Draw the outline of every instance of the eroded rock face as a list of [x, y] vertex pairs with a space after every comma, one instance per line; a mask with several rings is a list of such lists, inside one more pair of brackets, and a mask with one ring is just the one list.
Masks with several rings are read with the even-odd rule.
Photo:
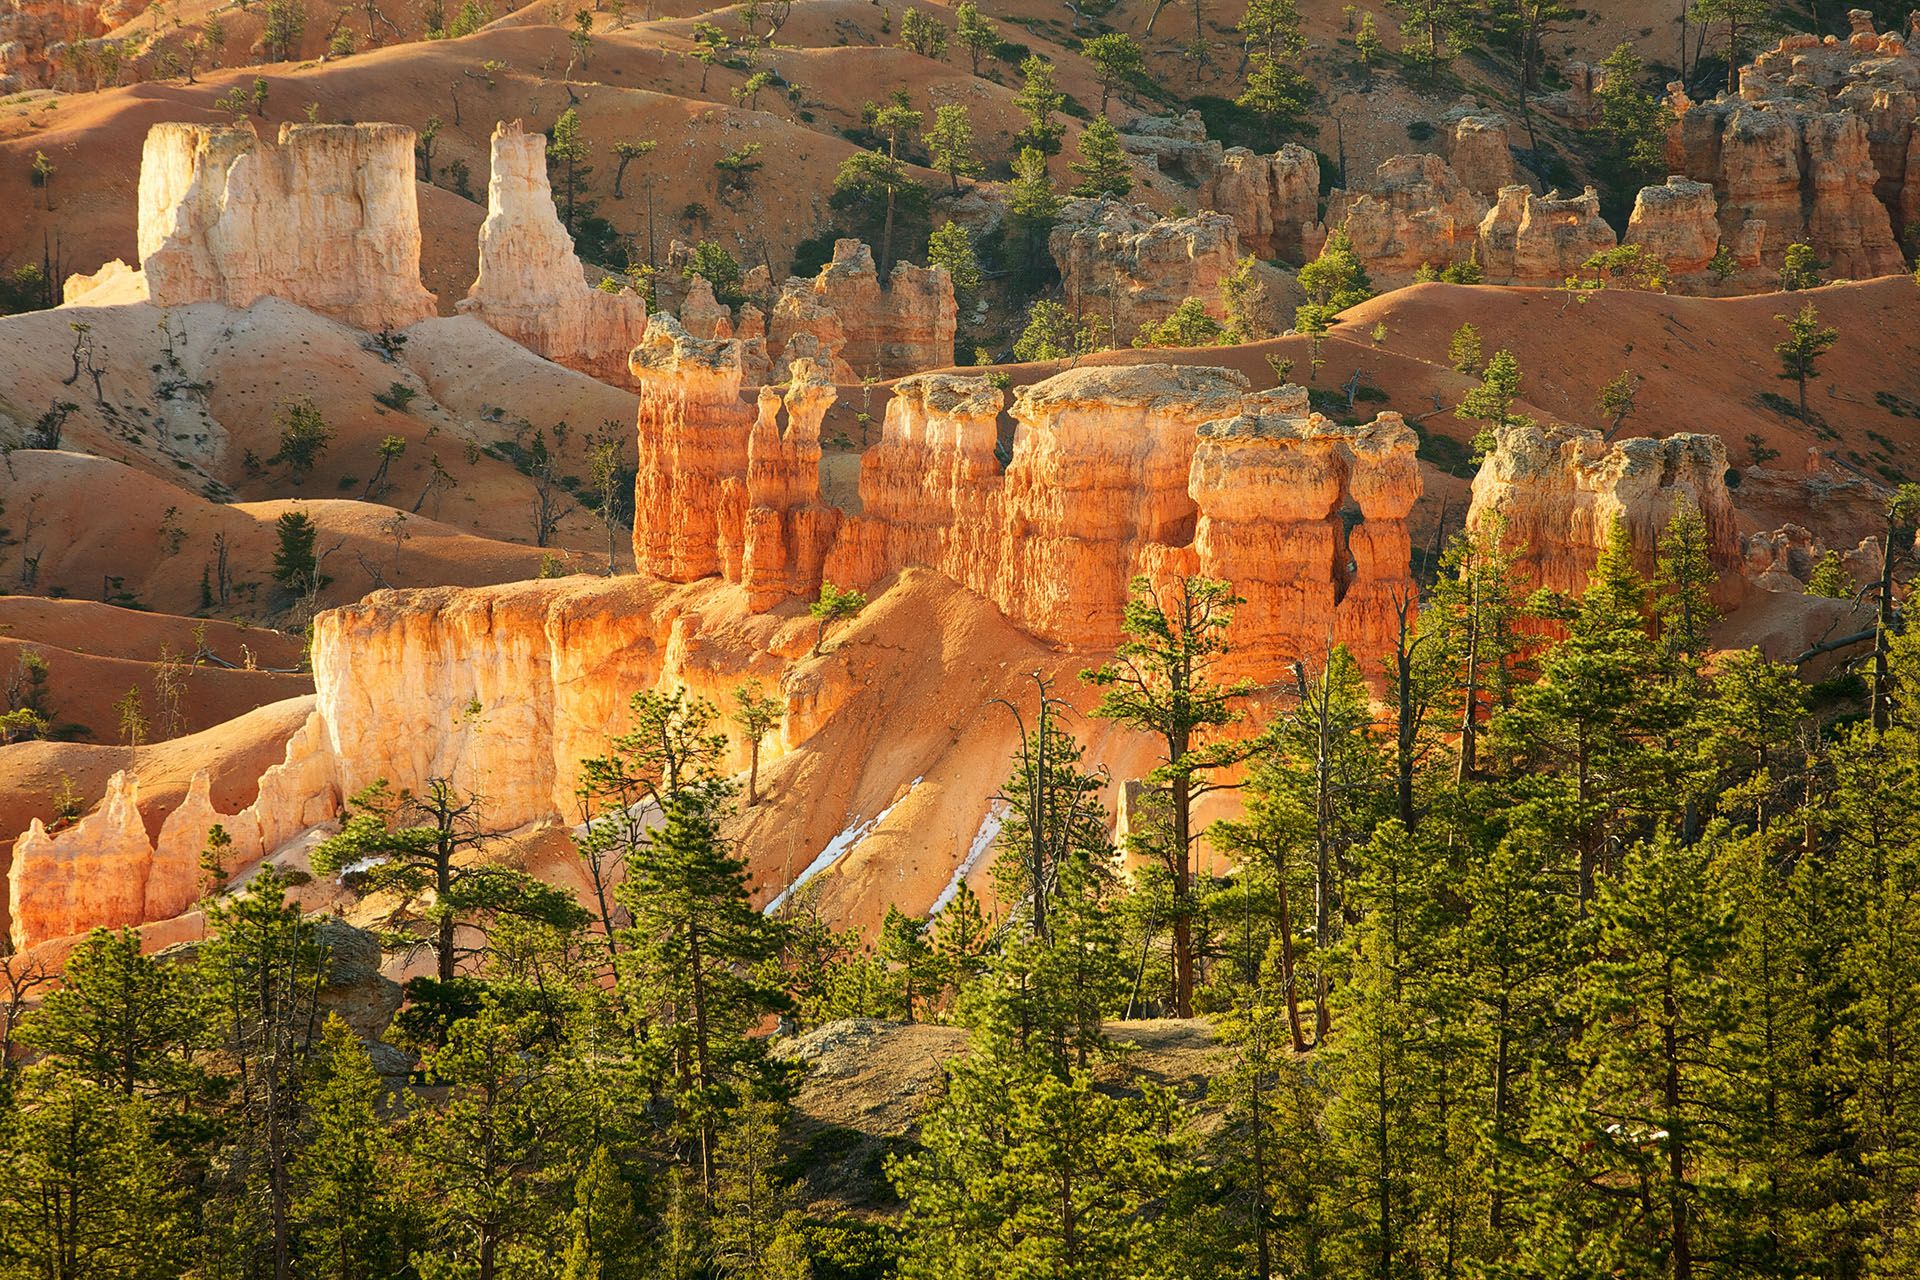
[[1663, 261], [1676, 279], [1703, 274], [1720, 245], [1720, 228], [1716, 219], [1717, 203], [1710, 185], [1671, 175], [1663, 185], [1644, 187], [1637, 195], [1625, 241]]
[[340, 795], [323, 725], [316, 715], [289, 741], [283, 761], [263, 774], [255, 801], [235, 814], [220, 814], [210, 800], [210, 777], [204, 769], [192, 778], [187, 795], [150, 838], [140, 815], [138, 779], [126, 770], [112, 776], [101, 804], [68, 829], [52, 833], [36, 818], [16, 842], [8, 877], [10, 932], [15, 950], [96, 927], [115, 928], [169, 918], [186, 911], [199, 896], [201, 854], [212, 826], [219, 823], [233, 840], [226, 856], [229, 871], [245, 870], [311, 826], [331, 819], [338, 811]]
[[1189, 297], [1198, 298], [1216, 320], [1226, 318], [1220, 283], [1233, 271], [1240, 254], [1240, 243], [1233, 218], [1211, 210], [1180, 219], [1162, 219], [1146, 207], [1109, 199], [1067, 201], [1049, 238], [1049, 250], [1061, 273], [1069, 308], [1099, 317], [1112, 327], [1114, 343], [1124, 346], [1141, 327], [1161, 321]]
[[1658, 541], [1682, 496], [1699, 508], [1708, 530], [1709, 559], [1724, 576], [1738, 567], [1741, 552], [1733, 507], [1725, 482], [1728, 457], [1718, 436], [1686, 433], [1660, 439], [1641, 437], [1606, 443], [1595, 430], [1524, 426], [1502, 428], [1473, 483], [1469, 524], [1496, 513], [1506, 520], [1508, 545], [1520, 551], [1520, 567], [1531, 585], [1574, 594], [1584, 589], [1614, 520], [1622, 520], [1641, 571], [1654, 572]]
[[1320, 170], [1317, 156], [1309, 149], [1291, 142], [1269, 156], [1238, 147], [1227, 150], [1211, 168], [1211, 177], [1202, 192], [1201, 203], [1233, 218], [1242, 249], [1261, 258], [1303, 262], [1317, 255], [1326, 233], [1319, 219]]
[[325, 125], [283, 124], [275, 147], [262, 147], [250, 124], [220, 127], [162, 122], [149, 132], [143, 153], [139, 192], [139, 249], [146, 293], [157, 306], [216, 300], [242, 309], [265, 295], [283, 298], [364, 330], [398, 329], [435, 314], [435, 298], [421, 285], [413, 129], [391, 124]]
[[1903, 269], [1895, 234], [1920, 207], [1920, 172], [1909, 161], [1919, 151], [1914, 122], [1920, 111], [1920, 64], [1897, 33], [1875, 34], [1869, 15], [1860, 14], [1849, 40], [1790, 35], [1741, 70], [1739, 97], [1694, 103], [1678, 86], [1669, 86], [1669, 105], [1676, 117], [1668, 138], [1668, 160], [1675, 170], [1716, 188], [1723, 240], [1729, 241], [1749, 220], [1765, 224], [1765, 264], [1777, 268], [1789, 244], [1808, 242], [1836, 275], [1862, 278]]
[[1593, 256], [1616, 247], [1616, 235], [1600, 214], [1597, 192], [1589, 186], [1580, 197], [1538, 196], [1525, 186], [1511, 185], [1502, 189], [1498, 200], [1479, 225], [1479, 240], [1486, 279], [1518, 285], [1552, 286], [1561, 284]]
[[1510, 124], [1505, 115], [1464, 104], [1446, 114], [1445, 154], [1449, 164], [1460, 181], [1471, 190], [1492, 197], [1516, 180], [1509, 136]]
[[1247, 399], [1238, 416], [1201, 425], [1189, 477], [1189, 491], [1198, 508], [1194, 566], [1202, 575], [1227, 579], [1246, 602], [1234, 615], [1232, 660], [1241, 671], [1273, 673], [1294, 660], [1311, 661], [1328, 642], [1346, 644], [1359, 653], [1378, 653], [1394, 633], [1396, 604], [1414, 599], [1406, 518], [1421, 491], [1415, 455], [1418, 439], [1397, 413], [1384, 413], [1364, 427], [1344, 427], [1309, 409], [1305, 388], [1286, 386]]
[[1445, 160], [1434, 155], [1401, 155], [1380, 163], [1370, 188], [1353, 192], [1337, 189], [1328, 196], [1327, 228], [1343, 228], [1378, 287], [1396, 287], [1411, 280], [1423, 265], [1439, 269], [1467, 261], [1478, 252], [1482, 220], [1488, 213], [1488, 201], [1463, 184]]
[[957, 315], [950, 276], [942, 267], [919, 267], [903, 261], [894, 263], [883, 290], [870, 248], [858, 240], [836, 240], [834, 256], [809, 285], [817, 300], [836, 314], [844, 338], [834, 355], [862, 376], [891, 377], [952, 364]]
[[570, 238], [557, 215], [550, 190], [543, 134], [525, 132], [517, 120], [498, 124], [492, 139], [487, 216], [479, 235], [479, 275], [457, 308], [550, 360], [615, 384], [629, 384], [627, 355], [645, 332], [648, 316], [644, 300], [633, 294], [607, 294], [588, 285]]

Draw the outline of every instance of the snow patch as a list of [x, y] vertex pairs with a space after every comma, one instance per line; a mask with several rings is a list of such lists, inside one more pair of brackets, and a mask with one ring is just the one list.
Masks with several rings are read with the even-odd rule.
[[961, 884], [969, 877], [995, 841], [1008, 811], [1007, 802], [996, 800], [988, 809], [966, 855], [956, 869], [952, 878], [933, 903], [928, 913], [929, 919], [938, 916], [951, 902], [956, 895]]
[[901, 797], [888, 805], [872, 818], [863, 822], [858, 820], [835, 836], [794, 880], [763, 908], [763, 914], [771, 916], [794, 894], [810, 880], [833, 865], [840, 857], [855, 847], [925, 780], [922, 775], [912, 780]]

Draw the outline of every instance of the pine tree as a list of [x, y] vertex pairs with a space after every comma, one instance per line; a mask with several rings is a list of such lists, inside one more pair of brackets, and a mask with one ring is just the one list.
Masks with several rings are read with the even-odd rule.
[[1123, 32], [1107, 32], [1082, 42], [1081, 52], [1093, 68], [1099, 80], [1101, 96], [1097, 117], [1104, 119], [1111, 95], [1118, 88], [1126, 98], [1126, 88], [1146, 74], [1144, 53], [1135, 38]]
[[1820, 377], [1816, 362], [1838, 341], [1838, 331], [1821, 325], [1818, 310], [1809, 302], [1795, 316], [1776, 315], [1775, 319], [1787, 325], [1788, 337], [1773, 348], [1783, 367], [1778, 377], [1797, 383], [1800, 415], [1803, 422], [1811, 422], [1807, 398], [1807, 385], [1810, 380]]
[[419, 1067], [426, 1082], [446, 1091], [440, 1105], [419, 1111], [407, 1153], [410, 1176], [418, 1182], [431, 1221], [432, 1241], [412, 1258], [424, 1273], [500, 1280], [518, 1273], [514, 1259], [517, 1250], [543, 1248], [559, 1217], [556, 1205], [564, 1195], [572, 1116], [578, 1105], [555, 1061], [555, 1050], [537, 1014], [514, 1016], [488, 995], [474, 1014], [451, 1023], [443, 1046], [428, 1052]]
[[1072, 194], [1081, 197], [1124, 196], [1133, 188], [1131, 171], [1116, 128], [1103, 116], [1097, 116], [1082, 132], [1078, 140], [1080, 158], [1068, 166], [1083, 179], [1073, 189]]
[[129, 928], [116, 933], [96, 928], [71, 952], [65, 965], [62, 984], [23, 1025], [20, 1040], [62, 1070], [125, 1096], [164, 1096], [191, 1085], [195, 1075], [186, 1056], [198, 1038], [197, 1012], [187, 977], [174, 962], [143, 954], [140, 935]]
[[748, 1089], [728, 1112], [720, 1140], [718, 1189], [714, 1198], [714, 1259], [721, 1275], [733, 1280], [804, 1280], [810, 1273], [803, 1256], [796, 1256], [797, 1216], [790, 1208], [791, 1194], [773, 1171], [779, 1160], [778, 1141], [784, 1107]]
[[1315, 96], [1312, 84], [1289, 60], [1262, 52], [1253, 54], [1244, 90], [1235, 100], [1235, 104], [1264, 121], [1268, 144], [1276, 146], [1284, 135], [1301, 127], [1306, 113]]
[[946, 270], [953, 285], [957, 303], [964, 309], [976, 294], [984, 280], [971, 235], [961, 223], [949, 221], [936, 228], [930, 236], [927, 255], [928, 265]]
[[1453, 334], [1449, 342], [1448, 359], [1450, 366], [1457, 372], [1469, 375], [1478, 375], [1483, 361], [1481, 337], [1478, 331], [1470, 322], [1464, 322]]
[[295, 1189], [289, 1212], [299, 1245], [300, 1274], [331, 1280], [375, 1280], [405, 1266], [410, 1216], [394, 1185], [399, 1175], [399, 1152], [382, 1113], [388, 1094], [359, 1041], [337, 1015], [330, 1015], [322, 1025], [306, 1091], [305, 1128], [290, 1171]]
[[942, 984], [938, 955], [928, 937], [928, 922], [902, 913], [897, 906], [890, 905], [881, 927], [877, 950], [878, 959], [892, 967], [905, 1021], [913, 1023], [916, 1001], [926, 1004]]
[[757, 780], [761, 747], [766, 735], [778, 728], [785, 714], [785, 699], [767, 696], [758, 680], [754, 679], [738, 684], [733, 691], [735, 706], [732, 718], [747, 741], [750, 761], [745, 803], [751, 808], [757, 801]]
[[592, 147], [582, 133], [577, 111], [569, 106], [557, 119], [550, 133], [547, 151], [550, 170], [555, 174], [556, 211], [570, 235], [578, 241], [585, 219], [591, 212], [591, 204], [585, 198], [587, 180], [593, 169], [589, 163]]
[[564, 1280], [641, 1280], [647, 1273], [642, 1220], [636, 1213], [632, 1193], [615, 1160], [605, 1146], [597, 1146], [573, 1184], [573, 1208], [568, 1221], [568, 1243], [564, 1263]]
[[1246, 681], [1220, 681], [1215, 673], [1228, 648], [1225, 633], [1239, 600], [1228, 584], [1199, 577], [1185, 577], [1164, 601], [1147, 578], [1135, 578], [1121, 626], [1127, 638], [1117, 649], [1115, 660], [1081, 674], [1103, 692], [1095, 714], [1157, 737], [1165, 754], [1148, 781], [1167, 790], [1171, 805], [1170, 846], [1160, 852], [1172, 875], [1177, 913], [1174, 922], [1177, 1016], [1191, 1017], [1194, 986], [1191, 910], [1194, 801], [1209, 788], [1204, 776], [1245, 756], [1241, 748], [1201, 740], [1239, 719], [1235, 705], [1251, 688]]
[[[1709, 870], [1715, 841], [1684, 844], [1663, 833], [1627, 856], [1619, 878], [1602, 884], [1595, 905], [1596, 947], [1580, 976], [1577, 1005], [1584, 1031], [1577, 1051], [1584, 1067], [1575, 1098], [1537, 1119], [1534, 1138], [1547, 1154], [1548, 1178], [1535, 1186], [1527, 1214], [1539, 1241], [1532, 1260], [1553, 1267], [1571, 1242], [1578, 1267], [1664, 1273], [1682, 1280], [1698, 1275], [1727, 1214], [1737, 1213], [1738, 1186], [1715, 1175], [1706, 1158], [1713, 1131], [1724, 1122], [1715, 1104], [1713, 1060], [1721, 1051], [1732, 1022], [1731, 990], [1720, 969], [1734, 948], [1735, 924]], [[1644, 1189], [1633, 1198], [1611, 1194], [1609, 1188], [1623, 1184]]]
[[949, 176], [952, 191], [959, 192], [961, 177], [971, 177], [980, 172], [981, 166], [975, 154], [975, 137], [968, 109], [962, 102], [936, 106], [933, 126], [921, 138], [928, 149], [932, 168]]
[[1676, 498], [1674, 509], [1658, 546], [1654, 609], [1662, 646], [1678, 670], [1696, 676], [1705, 660], [1712, 627], [1720, 615], [1711, 597], [1720, 577], [1710, 561], [1710, 534], [1699, 507], [1685, 494]]
[[1300, 269], [1298, 280], [1308, 300], [1296, 310], [1296, 326], [1301, 333], [1316, 334], [1326, 331], [1340, 312], [1374, 296], [1371, 281], [1344, 230], [1330, 231], [1317, 259]]
[[[662, 793], [663, 822], [643, 851], [631, 861], [616, 895], [633, 922], [621, 936], [620, 995], [628, 1015], [639, 1020], [651, 1054], [665, 1065], [675, 1139], [692, 1144], [703, 1195], [713, 1195], [717, 1127], [735, 1089], [758, 1074], [765, 1058], [764, 1043], [748, 1036], [762, 1018], [785, 1007], [785, 995], [761, 976], [760, 966], [779, 952], [779, 928], [749, 903], [744, 864], [728, 847], [720, 828], [730, 809], [730, 787], [707, 763], [675, 777], [675, 785]], [[710, 726], [711, 712], [687, 726], [689, 737], [700, 738]]]
[[184, 1272], [186, 1245], [180, 1190], [172, 1184], [169, 1151], [154, 1130], [147, 1102], [110, 1083], [101, 1083], [50, 1064], [25, 1072], [10, 1114], [0, 1118], [0, 1273], [39, 1280], [173, 1280]]
[[1019, 65], [1023, 85], [1013, 98], [1014, 105], [1028, 117], [1028, 124], [1015, 138], [1015, 144], [1023, 149], [1035, 149], [1043, 156], [1057, 154], [1065, 128], [1056, 118], [1065, 103], [1065, 95], [1056, 88], [1054, 64], [1036, 55], [1030, 55]]
[[292, 1168], [298, 1136], [307, 1109], [303, 1097], [309, 1054], [320, 1026], [319, 997], [327, 975], [327, 954], [314, 926], [297, 903], [286, 902], [287, 878], [270, 866], [253, 875], [240, 895], [210, 903], [206, 910], [212, 937], [202, 956], [199, 973], [213, 997], [215, 1039], [237, 1081], [233, 1098], [236, 1182], [225, 1189], [230, 1231], [238, 1244], [256, 1257], [262, 1273], [284, 1280], [294, 1274], [293, 1205], [295, 1190]]
[[1518, 398], [1522, 375], [1518, 362], [1510, 351], [1503, 349], [1496, 352], [1486, 365], [1479, 386], [1466, 393], [1455, 411], [1458, 416], [1486, 423], [1488, 427], [1474, 439], [1476, 452], [1482, 454], [1491, 450], [1501, 432], [1511, 426], [1531, 424], [1530, 418], [1512, 413], [1512, 406]]
[[968, 52], [971, 63], [971, 73], [977, 77], [980, 73], [981, 58], [999, 49], [1001, 39], [995, 26], [982, 16], [977, 5], [968, 0], [962, 0], [955, 8], [956, 27], [955, 38]]
[[1008, 188], [1011, 239], [1023, 246], [1022, 260], [1026, 271], [1033, 272], [1044, 254], [1048, 235], [1057, 218], [1061, 202], [1052, 185], [1044, 152], [1032, 147], [1023, 147], [1013, 163], [1013, 177]]
[[311, 856], [315, 872], [325, 875], [351, 874], [362, 891], [392, 893], [406, 906], [426, 901], [424, 916], [430, 927], [436, 980], [443, 985], [454, 982], [460, 960], [483, 949], [460, 944], [458, 930], [463, 926], [484, 931], [488, 921], [497, 916], [513, 916], [563, 927], [578, 924], [587, 918], [568, 892], [546, 884], [524, 872], [467, 856], [488, 841], [481, 824], [479, 797], [460, 791], [449, 778], [433, 777], [421, 793], [403, 792], [395, 796], [381, 779], [349, 800], [349, 814], [339, 833], [318, 845]]

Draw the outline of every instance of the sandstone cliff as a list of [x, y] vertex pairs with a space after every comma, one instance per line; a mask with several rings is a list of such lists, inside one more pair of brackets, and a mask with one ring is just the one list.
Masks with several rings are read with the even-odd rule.
[[1378, 287], [1392, 288], [1409, 282], [1424, 265], [1438, 270], [1467, 261], [1478, 252], [1482, 220], [1488, 213], [1488, 201], [1462, 183], [1445, 160], [1434, 155], [1400, 155], [1380, 163], [1369, 188], [1351, 191], [1335, 189], [1328, 198], [1326, 227], [1344, 229]]
[[1319, 219], [1320, 166], [1314, 152], [1297, 144], [1287, 144], [1276, 152], [1266, 156], [1238, 147], [1223, 152], [1201, 192], [1201, 204], [1232, 217], [1243, 250], [1260, 258], [1304, 262], [1316, 257], [1326, 233]]
[[478, 276], [457, 308], [550, 360], [615, 384], [629, 383], [627, 355], [645, 331], [648, 315], [644, 300], [632, 294], [608, 294], [588, 285], [568, 234], [558, 218], [551, 195], [543, 134], [525, 132], [518, 121], [501, 123], [492, 135], [487, 217], [480, 231]]
[[[266, 296], [280, 297], [363, 330], [398, 329], [435, 314], [435, 299], [421, 283], [413, 130], [398, 125], [281, 125], [277, 147], [262, 147], [250, 124], [218, 127], [162, 122], [147, 136], [140, 173], [138, 243], [144, 292], [159, 307], [215, 300], [241, 309]], [[82, 298], [91, 281], [69, 282], [69, 297]]]
[[1724, 443], [1715, 435], [1679, 434], [1662, 439], [1641, 437], [1606, 443], [1597, 431], [1525, 425], [1502, 429], [1473, 482], [1469, 524], [1496, 512], [1506, 519], [1509, 545], [1521, 553], [1520, 567], [1531, 585], [1569, 593], [1582, 591], [1615, 519], [1623, 522], [1641, 571], [1652, 575], [1659, 539], [1683, 495], [1701, 511], [1708, 531], [1710, 561], [1724, 576], [1737, 569], [1741, 554], [1732, 502], [1725, 483], [1727, 460]]

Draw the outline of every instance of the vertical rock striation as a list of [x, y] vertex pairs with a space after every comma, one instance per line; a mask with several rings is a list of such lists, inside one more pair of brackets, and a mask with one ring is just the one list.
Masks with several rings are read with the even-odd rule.
[[544, 135], [524, 132], [518, 120], [499, 124], [492, 137], [487, 216], [480, 230], [478, 276], [457, 308], [548, 359], [600, 379], [622, 385], [629, 383], [627, 355], [643, 336], [649, 316], [643, 299], [631, 294], [608, 294], [588, 285], [571, 240], [556, 213], [549, 182]]

